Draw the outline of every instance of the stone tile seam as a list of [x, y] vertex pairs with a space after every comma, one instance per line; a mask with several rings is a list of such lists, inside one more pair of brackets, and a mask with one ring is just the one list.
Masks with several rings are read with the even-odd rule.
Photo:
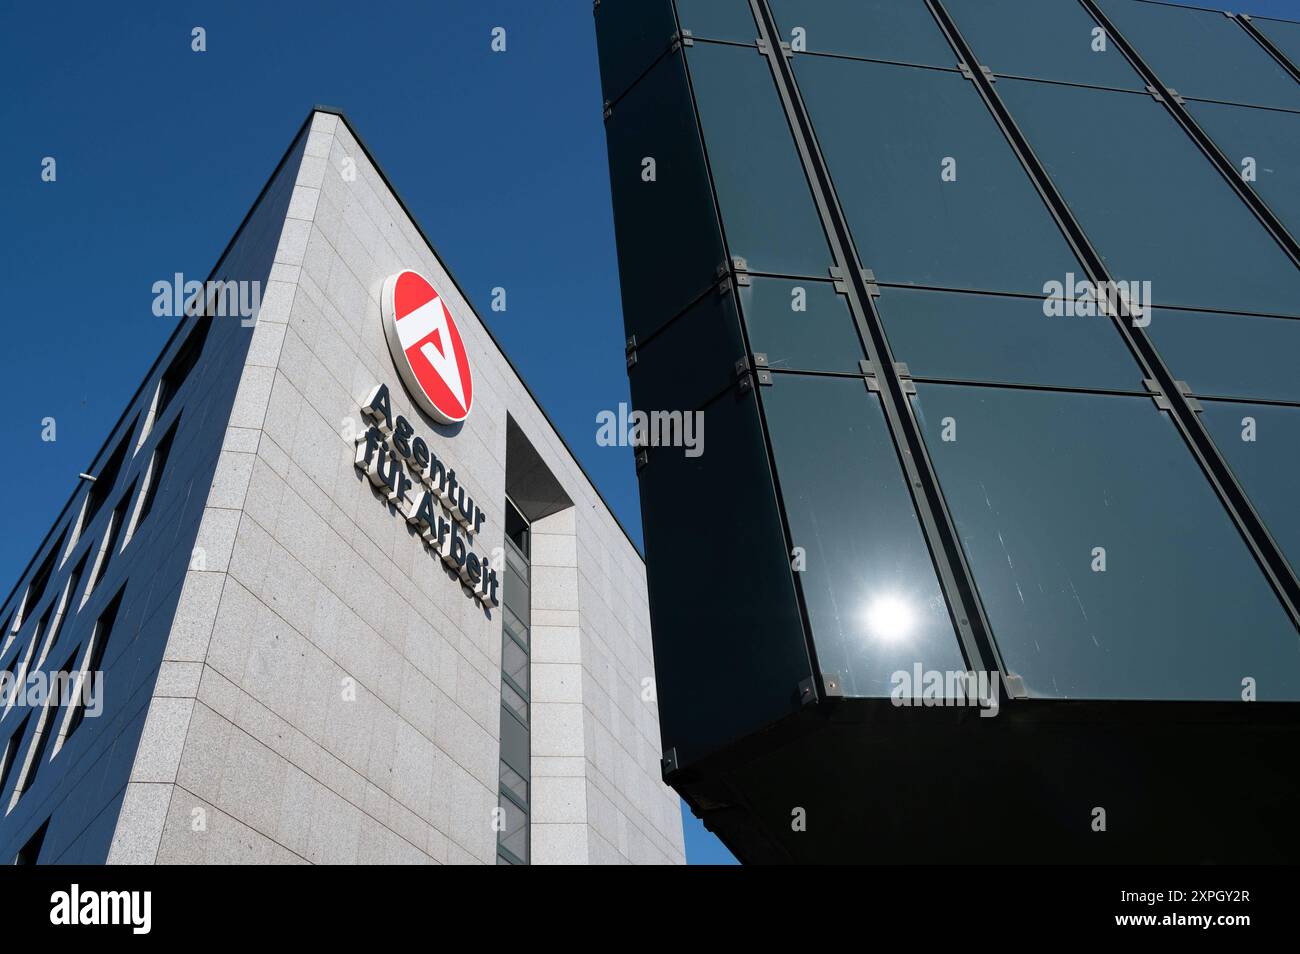
[[[330, 525], [331, 530], [349, 550], [379, 576], [386, 578], [396, 575], [405, 577], [406, 573], [390, 561], [388, 567], [379, 567], [374, 565], [365, 552], [359, 550], [348, 541], [336, 530]], [[446, 622], [449, 629], [468, 638], [472, 638], [460, 628], [456, 621], [450, 618], [440, 606], [435, 605], [431, 607], [437, 612], [440, 618]], [[283, 544], [271, 529], [244, 510], [244, 514], [255, 525], [283, 547]], [[330, 592], [346, 604], [346, 597], [333, 589], [323, 580], [303, 564], [295, 559], [297, 563], [301, 566]], [[322, 514], [314, 507], [309, 499], [300, 494], [296, 494], [317, 517], [321, 518], [328, 526], [332, 515]], [[298, 468], [299, 473], [319, 491], [323, 496], [332, 501], [334, 497], [316, 482], [310, 475]], [[396, 597], [401, 600], [407, 609], [412, 612], [418, 612], [405, 594], [394, 587], [389, 586]], [[352, 528], [365, 536], [365, 528], [349, 518], [340, 508], [340, 514]], [[292, 460], [275, 439], [268, 434], [267, 439], [272, 444], [292, 462]], [[490, 668], [494, 667], [499, 668], [499, 662], [484, 655], [483, 659], [486, 665]], [[371, 541], [373, 548], [379, 552], [386, 560], [388, 559], [379, 546]], [[376, 632], [376, 635], [392, 646], [382, 635]], [[269, 462], [264, 457], [262, 461], [270, 466]], [[473, 665], [472, 661], [466, 657], [466, 661]], [[464, 653], [459, 654], [464, 658]]]
[[[628, 795], [612, 783], [604, 773], [587, 757], [588, 765], [593, 769], [594, 775], [589, 778], [589, 783], [606, 798], [617, 811], [629, 820], [643, 836], [649, 839], [651, 835], [647, 834], [646, 827], [651, 831], [666, 839], [671, 839], [671, 832], [664, 832], [632, 802]], [[633, 808], [631, 812], [622, 808], [609, 795], [610, 790], [617, 793]], [[679, 801], [674, 792], [673, 802]], [[644, 821], [644, 825], [638, 823], [638, 819]], [[656, 784], [663, 785], [656, 778]]]
[[[629, 864], [636, 863], [632, 861], [631, 855], [622, 851], [607, 837], [594, 827], [589, 826], [589, 831], [606, 844], [616, 855], [627, 860]], [[658, 854], [663, 855], [666, 861], [671, 863], [671, 854], [660, 849], [654, 842], [650, 842], [651, 849]]]
[[[400, 656], [402, 660], [418, 672], [425, 676], [424, 671], [400, 649], [394, 645], [379, 632], [372, 627], [358, 614], [352, 609], [344, 595], [338, 593], [308, 567], [296, 558], [279, 540], [271, 530], [267, 528], [246, 511], [241, 514], [241, 522], [246, 519], [279, 545], [289, 557], [321, 586], [334, 596], [339, 599], [343, 606], [371, 633]], [[242, 581], [236, 579], [235, 582], [251, 596], [264, 606], [294, 631], [333, 662], [341, 669], [350, 676], [356, 675], [334, 658], [324, 651], [309, 634], [303, 633], [299, 627], [287, 620], [259, 595], [255, 593]], [[446, 640], [453, 651], [469, 665], [478, 671], [473, 662], [460, 651], [457, 645], [453, 644], [450, 640]], [[454, 621], [447, 619], [448, 629], [458, 634], [463, 635], [472, 640], [470, 634], [464, 633]], [[397, 598], [401, 600], [409, 612], [418, 613], [417, 609], [410, 604], [400, 592], [393, 590]], [[499, 661], [494, 664], [491, 659], [485, 659], [489, 666], [494, 665], [499, 669]], [[476, 724], [486, 729], [490, 728], [475, 720]], [[358, 557], [364, 560], [363, 556], [358, 553]], [[442, 631], [437, 633], [442, 638]], [[376, 573], [381, 572], [376, 569]]]
[[[334, 795], [357, 811], [407, 844], [424, 856], [432, 861], [438, 861], [423, 849], [411, 842], [404, 836], [373, 815], [363, 807], [358, 805], [342, 794], [331, 788], [326, 782], [317, 778], [305, 769], [267, 745], [263, 740], [253, 735], [201, 700], [196, 700], [196, 705], [201, 705], [228, 725], [242, 733], [258, 745], [309, 777], [324, 789]], [[206, 798], [192, 791], [178, 781], [175, 787], [185, 792], [195, 799], [208, 804], [227, 815], [246, 827], [305, 861], [310, 861], [272, 836], [246, 821], [238, 815], [219, 804], [214, 800]], [[477, 858], [473, 851], [467, 848], [449, 834], [441, 831], [414, 812], [411, 813], [421, 819], [430, 828], [447, 838], [449, 842], [453, 843], [473, 857]], [[397, 800], [393, 799], [397, 804], [402, 805]], [[404, 805], [407, 811], [412, 811]]]
[[[382, 578], [388, 579], [392, 576], [406, 576], [405, 572], [390, 561], [388, 567], [379, 567], [374, 565], [365, 552], [359, 550], [343, 537], [340, 533], [331, 526], [331, 530], [350, 551], [368, 567]], [[472, 639], [471, 635], [463, 631], [455, 620], [451, 619], [440, 606], [435, 605], [431, 607], [436, 611], [440, 619], [445, 621], [448, 629], [466, 637]], [[337, 592], [307, 567], [295, 558], [296, 562], [331, 593], [347, 605], [346, 596]], [[266, 527], [263, 523], [244, 510], [244, 515], [255, 525], [283, 547], [282, 543], [271, 528]], [[404, 593], [390, 585], [390, 588], [396, 597], [401, 600], [407, 610], [414, 613], [418, 611]], [[309, 499], [300, 494], [296, 494], [310, 510], [329, 525], [330, 515], [322, 514], [314, 507]], [[299, 472], [309, 482], [324, 496], [332, 501], [332, 495], [321, 487], [310, 475], [298, 468]], [[349, 518], [340, 510], [340, 514], [350, 525], [353, 529], [365, 536], [365, 528]], [[495, 660], [483, 654], [483, 660], [488, 669], [499, 668], [499, 660]], [[282, 453], [286, 453], [274, 439], [267, 434], [267, 439]], [[373, 549], [377, 550], [386, 560], [388, 559], [379, 546], [371, 541]], [[466, 658], [467, 662], [474, 666], [473, 661], [461, 654], [462, 658]], [[375, 632], [386, 643], [393, 645], [380, 634]], [[268, 461], [264, 457], [262, 461], [270, 466]], [[397, 650], [403, 657], [407, 658], [401, 650]]]
[[[213, 802], [191, 791], [184, 786], [178, 783], [172, 787], [185, 793], [194, 799], [205, 804], [209, 805], [214, 809], [229, 817], [244, 827], [264, 838], [268, 841], [307, 864], [315, 864], [309, 860], [269, 835]], [[176, 795], [173, 794], [173, 801]]]
[[[340, 670], [353, 679], [363, 688], [382, 706], [402, 722], [409, 726], [418, 734], [441, 752], [452, 762], [478, 781], [477, 777], [469, 767], [462, 764], [449, 753], [435, 740], [430, 738], [418, 727], [409, 722], [399, 711], [394, 709], [379, 695], [362, 682], [348, 669], [323, 650], [312, 640], [287, 621], [273, 608], [268, 605], [255, 594], [250, 591], [235, 579], [236, 584], [240, 585], [250, 597], [254, 599], [294, 632], [315, 648], [319, 652], [337, 666]], [[268, 707], [245, 690], [239, 681], [232, 675], [222, 671], [216, 666], [205, 660], [204, 665], [233, 685], [243, 693], [256, 701], [274, 715], [311, 740], [306, 730]], [[450, 701], [464, 712], [454, 698], [447, 696]], [[473, 719], [478, 728], [483, 728], [482, 724]], [[498, 738], [492, 737], [499, 747], [500, 742]], [[352, 770], [357, 771], [351, 766], [347, 767]], [[357, 772], [364, 778], [364, 773]], [[466, 711], [466, 716], [472, 719]], [[342, 764], [348, 764], [339, 759]], [[325, 746], [321, 746], [326, 752]]]
[[[358, 771], [304, 731], [266, 705], [259, 699], [249, 693], [214, 666], [204, 663], [206, 667], [242, 696], [263, 710], [266, 714], [290, 727], [326, 756], [364, 783], [368, 783], [402, 809], [473, 857], [473, 851], [448, 833], [443, 831], [417, 811], [378, 785], [372, 778]], [[268, 750], [338, 797], [399, 836], [403, 837], [339, 791], [288, 756], [281, 753], [234, 722], [224, 714], [214, 709], [206, 701], [199, 699], [197, 703], [203, 705], [224, 721], [248, 735]], [[483, 785], [470, 771], [445, 752], [447, 758], [477, 784]], [[485, 792], [492, 792], [487, 786], [483, 786]]]
[[[176, 782], [129, 782], [123, 787], [124, 792], [128, 791], [131, 785], [146, 785], [150, 786], [163, 785], [170, 789], [168, 793], [167, 805], [162, 814], [163, 823], [159, 828], [147, 861], [143, 861], [142, 864], [152, 865], [157, 863], [157, 857], [166, 828], [166, 820], [170, 815], [171, 803], [175, 796]], [[120, 829], [120, 809], [119, 812], [119, 820], [114, 829], [114, 842], [117, 833]], [[109, 858], [112, 853], [112, 841], [110, 841]], [[125, 796], [122, 804], [125, 805]]]

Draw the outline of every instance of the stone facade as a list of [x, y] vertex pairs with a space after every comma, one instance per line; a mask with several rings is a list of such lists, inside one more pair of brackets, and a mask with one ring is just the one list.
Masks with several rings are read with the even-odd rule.
[[[128, 706], [109, 667], [105, 727], [95, 726], [104, 776], [93, 799], [65, 784], [47, 795], [35, 788], [18, 802], [27, 812], [0, 825], [0, 842], [12, 854], [42, 817], [54, 812], [42, 859], [123, 862], [492, 863], [496, 860], [502, 619], [470, 597], [353, 465], [353, 435], [363, 429], [359, 406], [375, 384], [388, 384], [395, 405], [439, 457], [451, 463], [488, 518], [474, 548], [485, 553], [502, 545], [509, 456], [519, 447], [564, 493], [533, 518], [531, 667], [532, 863], [681, 863], [684, 859], [678, 798], [662, 784], [644, 565], [636, 550], [343, 117], [316, 110], [217, 272], [266, 282], [255, 327], [215, 327], [194, 382], [214, 393], [187, 397], [173, 468], [190, 480], [172, 515], [152, 514], [152, 528], [175, 542], [123, 550], [118, 569], [152, 597], [127, 620], [134, 638], [115, 628], [114, 642], [131, 655], [133, 687]], [[438, 288], [461, 330], [474, 374], [474, 409], [463, 425], [441, 425], [416, 408], [394, 368], [379, 318], [384, 278], [404, 268], [419, 270]], [[56, 754], [42, 781], [61, 780]], [[154, 385], [147, 380], [136, 403], [148, 405]], [[60, 819], [76, 806], [80, 830]]]

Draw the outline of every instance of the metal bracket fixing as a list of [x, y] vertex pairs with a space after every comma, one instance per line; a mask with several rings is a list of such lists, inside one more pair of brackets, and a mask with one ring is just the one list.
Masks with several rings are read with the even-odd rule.
[[818, 701], [814, 679], [810, 676], [798, 682], [797, 693], [799, 704], [802, 708], [814, 704]]
[[833, 287], [836, 292], [840, 294], [847, 294], [847, 287], [844, 281], [844, 276], [842, 268], [833, 264], [829, 269], [830, 276], [833, 280]]
[[1163, 392], [1158, 382], [1154, 379], [1143, 379], [1143, 383], [1149, 394], [1151, 394], [1157, 407], [1162, 410], [1168, 411], [1173, 408], [1168, 398]]
[[865, 378], [868, 389], [873, 392], [879, 392], [881, 389], [874, 365], [870, 360], [862, 359], [859, 364], [861, 370]]
[[715, 271], [715, 278], [720, 279], [719, 294], [725, 294], [731, 290], [733, 275], [735, 286], [740, 287], [750, 286], [751, 282], [748, 272], [747, 260], [737, 256], [720, 264]]
[[1191, 396], [1192, 390], [1189, 384], [1185, 381], [1178, 379], [1175, 383], [1181, 395], [1185, 398], [1186, 402], [1191, 409], [1196, 412], [1203, 412], [1203, 407], [1197, 399]]
[[868, 294], [873, 297], [879, 297], [880, 291], [873, 269], [868, 268], [862, 268], [861, 276], [865, 284]]
[[742, 357], [735, 364], [735, 372], [742, 393], [755, 386], [755, 382], [760, 386], [772, 386], [773, 378], [768, 366], [768, 359], [766, 353], [755, 353], [753, 366], [747, 357]]
[[661, 774], [665, 781], [674, 773], [678, 771], [679, 767], [677, 751], [675, 747], [670, 747], [661, 759]]
[[895, 371], [900, 380], [904, 393], [910, 395], [916, 395], [916, 387], [911, 375], [908, 366], [905, 362], [894, 362]]

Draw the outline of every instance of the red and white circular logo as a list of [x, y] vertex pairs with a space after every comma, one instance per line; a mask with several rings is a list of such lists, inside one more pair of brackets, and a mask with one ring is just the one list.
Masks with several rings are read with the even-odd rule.
[[423, 275], [411, 270], [404, 270], [386, 278], [381, 299], [381, 309], [386, 337], [394, 361], [408, 390], [423, 409], [442, 424], [460, 423], [467, 418], [473, 401], [473, 385], [468, 358], [461, 336], [451, 313], [434, 287]]

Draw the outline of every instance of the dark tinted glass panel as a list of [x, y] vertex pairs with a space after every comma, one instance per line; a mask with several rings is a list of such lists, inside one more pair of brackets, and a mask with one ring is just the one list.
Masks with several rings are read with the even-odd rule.
[[1197, 10], [1137, 0], [1099, 0], [1099, 5], [1165, 85], [1176, 89], [1180, 95], [1300, 109], [1300, 88], [1242, 28], [1218, 10]]
[[528, 704], [521, 694], [514, 690], [511, 686], [503, 681], [501, 687], [502, 705], [511, 711], [526, 725], [529, 719], [528, 710]]
[[730, 254], [744, 258], [750, 269], [794, 275], [826, 276], [832, 261], [824, 233], [766, 60], [752, 49], [715, 44], [697, 44], [688, 50], [688, 59]]
[[518, 616], [522, 619], [529, 613], [530, 603], [530, 591], [527, 577], [521, 573], [519, 562], [515, 559], [513, 553], [508, 553], [505, 563], [505, 571], [503, 575], [503, 602]]
[[[35, 643], [35, 633], [27, 642], [27, 649], [25, 655], [21, 650], [22, 643], [15, 644], [13, 653], [9, 657], [3, 671], [9, 677], [5, 681], [11, 690], [16, 686], [13, 678], [26, 663], [34, 649]], [[9, 706], [9, 699], [7, 696], [3, 701], [5, 707]]]
[[[47, 759], [48, 746], [52, 739], [58, 733], [63, 712], [60, 698], [52, 694], [44, 706], [37, 729], [37, 735], [34, 742], [33, 753], [23, 784], [24, 791], [31, 790]], [[63, 679], [55, 685], [62, 685], [66, 683], [67, 675], [73, 663], [71, 658], [58, 675]]]
[[636, 362], [628, 370], [632, 407], [645, 411], [697, 410], [735, 381], [735, 363], [746, 354], [732, 294], [713, 290], [636, 350]]
[[599, 61], [604, 98], [608, 101], [616, 100], [658, 57], [669, 49], [676, 27], [671, 0], [604, 0], [594, 10], [599, 54]]
[[49, 746], [49, 736], [58, 730], [55, 720], [61, 711], [57, 704], [48, 703], [40, 713], [40, 720], [36, 728], [36, 736], [32, 744], [31, 761], [27, 766], [27, 774], [21, 782], [23, 792], [29, 792], [31, 786], [36, 784], [36, 779], [45, 763], [45, 753]]
[[63, 611], [65, 616], [70, 617], [74, 615], [79, 608], [80, 585], [91, 554], [88, 550], [78, 562], [70, 575], [65, 592]]
[[878, 399], [859, 379], [778, 375], [773, 386], [762, 390], [793, 542], [803, 553], [806, 566], [800, 573], [821, 671], [838, 675], [847, 696], [887, 696], [894, 672], [910, 672], [917, 662], [926, 670], [956, 671], [965, 669], [949, 615]]
[[71, 573], [65, 586], [58, 608], [58, 613], [46, 638], [47, 645], [44, 652], [48, 652], [76, 614], [79, 607], [78, 603], [80, 584], [90, 553], [86, 552]]
[[511, 502], [507, 500], [505, 510], [505, 529], [506, 535], [523, 557], [527, 558], [530, 554], [530, 527], [528, 522]]
[[798, 39], [797, 30], [802, 30], [808, 52], [829, 53], [953, 68], [958, 58], [922, 0], [813, 0], [768, 0], [781, 32], [781, 40], [790, 44]]
[[[24, 740], [25, 733], [31, 718], [30, 712], [17, 726], [7, 741], [3, 755], [3, 760], [0, 764], [0, 796], [4, 793], [18, 759], [18, 754]], [[7, 803], [7, 799], [3, 799], [0, 803]]]
[[529, 687], [529, 660], [525, 651], [512, 639], [507, 636], [503, 641], [503, 656], [502, 671], [522, 690], [527, 692]]
[[502, 576], [502, 602], [508, 608], [522, 621], [527, 625], [530, 619], [530, 569], [526, 558], [521, 555], [508, 543], [505, 550], [504, 572]]
[[1156, 304], [1227, 308], [1236, 310], [1293, 313], [1300, 311], [1300, 273], [1212, 166], [1196, 149], [1163, 107], [1148, 96], [1006, 79], [998, 82], [999, 91], [1116, 280], [1149, 281]]
[[753, 277], [750, 285], [739, 288], [742, 310], [754, 352], [766, 355], [769, 368], [784, 369], [858, 372], [865, 353], [846, 299], [830, 283]]
[[1178, 379], [1186, 381], [1197, 395], [1300, 401], [1300, 374], [1297, 370], [1297, 357], [1300, 353], [1300, 321], [1293, 319], [1263, 318], [1193, 312], [1169, 309], [1157, 309], [1147, 330], [1166, 364]]
[[500, 766], [500, 784], [524, 803], [528, 802], [528, 781], [502, 760]]
[[1281, 547], [1293, 567], [1300, 567], [1300, 508], [1297, 504], [1297, 476], [1300, 472], [1300, 408], [1207, 401], [1203, 405], [1203, 418], [1217, 445], [1229, 463], [1273, 537]]
[[[606, 123], [606, 131], [626, 333], [643, 340], [716, 282], [715, 272], [724, 255], [681, 54], [663, 59], [617, 103]], [[652, 182], [645, 160], [654, 160]]]
[[[732, 389], [704, 409], [705, 453], [687, 458], [680, 448], [651, 448], [639, 475], [663, 745], [675, 749], [683, 767], [704, 754], [795, 711], [798, 683], [811, 674], [784, 536], [779, 519], [753, 393]], [[715, 674], [728, 671], [732, 677], [720, 683]]]
[[753, 44], [757, 37], [757, 29], [747, 0], [675, 0], [681, 29], [690, 31], [693, 36]]
[[1144, 90], [1146, 84], [1077, 0], [944, 0], [944, 5], [971, 46], [979, 62], [1001, 75], [1016, 75], [1073, 83]]
[[504, 812], [504, 830], [499, 833], [499, 844], [520, 860], [526, 862], [528, 858], [528, 815], [506, 798], [501, 798], [500, 805]]
[[45, 611], [37, 625], [34, 634], [34, 645], [39, 645], [41, 648], [33, 663], [34, 666], [44, 659], [50, 648], [50, 637], [54, 634], [50, 626], [50, 622], [56, 608], [52, 603]]
[[200, 356], [212, 323], [210, 319], [199, 318], [196, 322], [161, 379], [155, 410], [155, 415], [161, 415], [181, 388]]
[[905, 362], [914, 376], [1012, 383], [1143, 391], [1142, 374], [1111, 319], [1101, 316], [1066, 316], [1049, 307], [1062, 301], [909, 289], [883, 288], [878, 304], [896, 361]]
[[[1261, 699], [1300, 699], [1300, 638], [1214, 493], [1165, 414], [1146, 398], [919, 384], [917, 402], [928, 445], [1006, 664], [1036, 697], [1240, 700], [1244, 677], [1258, 679]], [[948, 422], [955, 424], [955, 441], [941, 439]]]
[[39, 861], [41, 851], [50, 820], [46, 819], [19, 851], [14, 863], [18, 865], [36, 865]]
[[105, 575], [109, 566], [116, 554], [124, 524], [129, 516], [129, 507], [134, 495], [134, 486], [123, 497], [114, 510], [109, 525], [107, 538], [104, 544], [103, 552], [90, 584], [90, 590], [98, 585]]
[[529, 638], [529, 632], [526, 623], [510, 607], [503, 604], [502, 608], [503, 614], [503, 625], [518, 641], [527, 647]]
[[517, 774], [526, 779], [530, 777], [530, 742], [527, 728], [503, 707], [500, 723], [501, 733], [501, 757]]
[[30, 618], [43, 598], [56, 565], [61, 555], [66, 531], [54, 543], [32, 577], [28, 587], [24, 603], [23, 611], [26, 618]]
[[[513, 569], [521, 578], [522, 585], [527, 587], [529, 576], [529, 566], [528, 557], [517, 549], [515, 544], [505, 551], [507, 569]], [[524, 611], [520, 608], [521, 616]], [[514, 544], [514, 540], [509, 541]]]
[[90, 486], [82, 526], [88, 527], [114, 488], [115, 483], [135, 430], [134, 422], [126, 431], [111, 456], [95, 475], [96, 479]]
[[1198, 123], [1213, 138], [1220, 149], [1283, 222], [1292, 235], [1300, 235], [1300, 169], [1296, 160], [1300, 155], [1300, 114], [1281, 111], [1232, 106], [1214, 103], [1188, 102], [1187, 106]]
[[154, 452], [152, 464], [148, 479], [149, 483], [142, 501], [137, 519], [137, 526], [143, 523], [151, 510], [163, 483], [167, 463], [179, 423], [179, 417], [164, 437], [159, 442]]
[[[96, 623], [88, 658], [84, 666], [84, 679], [93, 680], [88, 685], [97, 686], [96, 692], [104, 693], [102, 669], [118, 614], [124, 590], [118, 592], [102, 613]], [[84, 691], [79, 696], [67, 729], [66, 738], [69, 740], [85, 719]]]
[[1292, 65], [1300, 66], [1300, 23], [1295, 22], [1261, 18], [1254, 18], [1253, 23], [1288, 59]]
[[[1045, 206], [970, 82], [953, 73], [822, 57], [798, 57], [794, 66], [864, 265], [882, 281], [1038, 294], [1046, 282], [1080, 270]], [[945, 159], [955, 160], [956, 181], [944, 181]]]

